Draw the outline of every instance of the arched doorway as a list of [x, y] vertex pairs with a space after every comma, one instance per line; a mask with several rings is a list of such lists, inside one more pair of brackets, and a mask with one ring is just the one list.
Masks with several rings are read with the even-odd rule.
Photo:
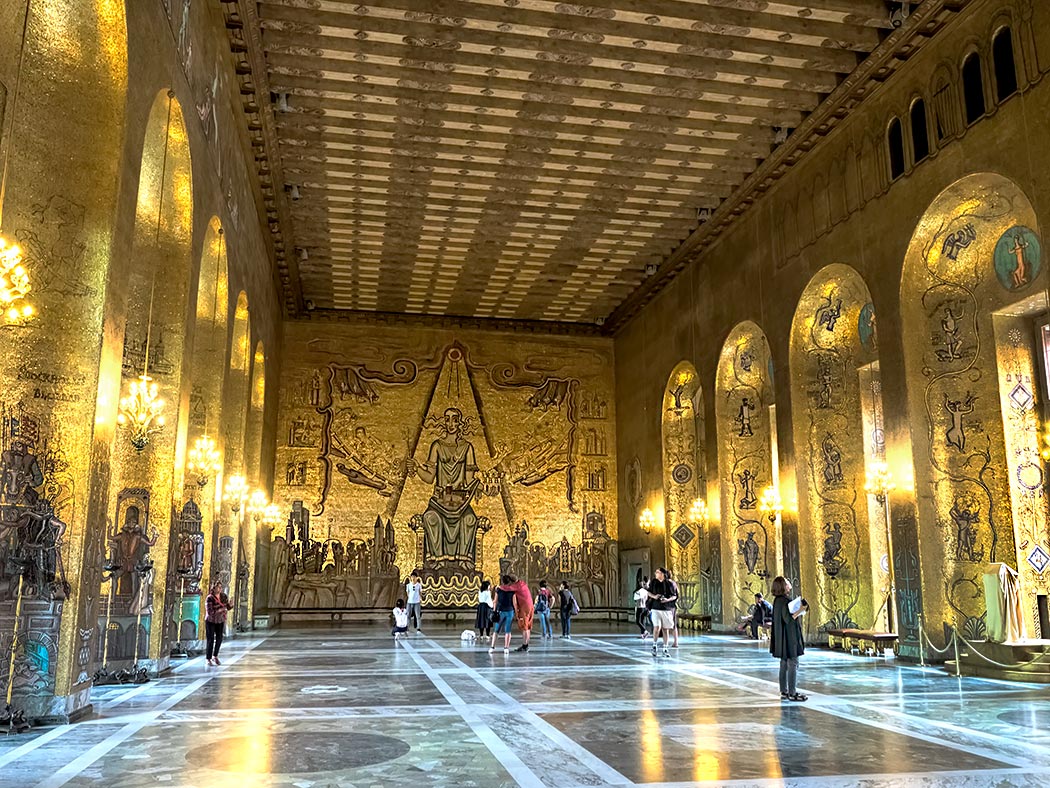
[[[156, 95], [147, 120], [141, 157], [132, 250], [126, 277], [126, 311], [121, 368], [121, 415], [130, 417], [117, 429], [112, 449], [108, 546], [109, 564], [119, 566], [107, 616], [125, 632], [140, 625], [149, 635], [149, 658], [158, 660], [164, 650], [163, 613], [166, 595], [172, 507], [176, 482], [176, 456], [180, 452], [179, 417], [183, 346], [186, 338], [188, 288], [191, 268], [193, 220], [192, 176], [189, 143], [181, 107], [173, 92], [164, 89]], [[164, 405], [160, 419], [154, 420], [150, 435], [137, 431], [126, 407], [134, 386], [154, 386]], [[134, 654], [120, 652], [120, 639], [111, 639], [108, 656], [114, 662], [133, 658]], [[148, 558], [153, 562], [152, 576], [139, 577], [134, 568]], [[100, 611], [99, 630], [103, 633], [108, 611]], [[108, 583], [101, 592], [110, 594]]]
[[756, 593], [767, 594], [772, 578], [778, 574], [782, 565], [781, 520], [779, 516], [770, 517], [760, 509], [765, 489], [779, 490], [779, 480], [775, 453], [776, 441], [772, 359], [767, 339], [761, 329], [752, 321], [744, 321], [732, 330], [721, 351], [716, 379], [715, 404], [721, 501], [722, 614], [724, 623], [734, 622], [747, 613]]
[[880, 501], [865, 492], [866, 474], [885, 458], [874, 310], [868, 288], [857, 272], [847, 265], [832, 264], [819, 271], [810, 281], [799, 300], [792, 326], [790, 353], [793, 426], [799, 500], [800, 592], [808, 598], [820, 639], [827, 629], [887, 627], [891, 626], [890, 567], [884, 496]]
[[1013, 182], [995, 173], [978, 173], [963, 178], [944, 190], [927, 209], [910, 241], [901, 281], [901, 305], [917, 506], [923, 619], [933, 640], [943, 641], [948, 626], [957, 626], [966, 638], [982, 638], [988, 634], [982, 575], [988, 563], [1005, 562], [1018, 570], [1027, 634], [1048, 636], [1046, 600], [1050, 585], [1045, 465], [1040, 455], [1040, 424], [1046, 417], [1047, 292], [1047, 278], [1034, 211], [1026, 195]]
[[705, 455], [704, 451], [703, 396], [698, 374], [690, 362], [682, 361], [671, 373], [663, 396], [662, 433], [666, 561], [679, 588], [679, 609], [686, 613], [711, 614], [712, 582], [710, 560], [705, 565], [704, 546], [710, 538], [707, 520]]

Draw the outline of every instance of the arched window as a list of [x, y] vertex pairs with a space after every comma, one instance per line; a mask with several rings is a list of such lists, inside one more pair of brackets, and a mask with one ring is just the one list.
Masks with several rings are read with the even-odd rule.
[[1018, 83], [1011, 31], [1009, 27], [1004, 27], [997, 32], [993, 40], [992, 50], [996, 87], [997, 102], [1001, 103], [1018, 90]]
[[894, 117], [888, 128], [887, 139], [891, 180], [895, 180], [905, 173], [905, 161], [902, 125], [899, 118]]
[[966, 118], [967, 124], [972, 124], [982, 117], [986, 110], [981, 61], [979, 53], [973, 52], [965, 60], [962, 67], [963, 92]]
[[914, 101], [911, 107], [910, 114], [911, 131], [912, 137], [914, 160], [916, 164], [924, 160], [930, 154], [930, 149], [927, 122], [927, 114], [924, 100], [920, 98]]

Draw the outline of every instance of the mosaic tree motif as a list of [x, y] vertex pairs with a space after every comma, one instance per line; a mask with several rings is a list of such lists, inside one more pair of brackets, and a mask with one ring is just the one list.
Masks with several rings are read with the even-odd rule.
[[[690, 362], [682, 361], [672, 372], [663, 396], [662, 438], [667, 565], [679, 587], [679, 608], [687, 613], [711, 613], [713, 584], [711, 560], [709, 544], [710, 536], [706, 515], [706, 478], [704, 454], [703, 393], [696, 370]], [[704, 502], [705, 517], [697, 517], [693, 507], [696, 501]]]
[[871, 627], [889, 593], [889, 572], [882, 569], [882, 559], [887, 553], [885, 514], [878, 508], [869, 514], [869, 501], [864, 489], [866, 460], [880, 458], [881, 409], [876, 392], [861, 389], [877, 383], [877, 376], [871, 372], [875, 346], [874, 313], [866, 285], [851, 267], [835, 263], [816, 273], [801, 296], [793, 322], [790, 348], [793, 412], [799, 506], [799, 535], [801, 559], [801, 591], [807, 598], [821, 631], [831, 628]]
[[1038, 631], [1037, 595], [1048, 593], [1047, 555], [1050, 550], [1043, 464], [1038, 452], [1039, 388], [1036, 384], [1033, 318], [1046, 313], [1046, 278], [1032, 205], [1016, 184], [1000, 176], [984, 172], [961, 179], [940, 194], [927, 210], [912, 237], [902, 275], [901, 303], [913, 445], [924, 616], [936, 638], [939, 622], [957, 625], [968, 637], [984, 637], [986, 615], [981, 576], [988, 562], [1005, 562], [1018, 569], [1029, 635]]
[[770, 408], [774, 403], [772, 359], [765, 335], [757, 325], [748, 321], [735, 326], [723, 346], [717, 371], [715, 403], [719, 464], [721, 527], [722, 601], [723, 621], [730, 622], [745, 614], [756, 592], [768, 593], [770, 580], [778, 574], [782, 565], [782, 542], [779, 517], [772, 521], [760, 511], [759, 502], [764, 488], [775, 483], [772, 455]]

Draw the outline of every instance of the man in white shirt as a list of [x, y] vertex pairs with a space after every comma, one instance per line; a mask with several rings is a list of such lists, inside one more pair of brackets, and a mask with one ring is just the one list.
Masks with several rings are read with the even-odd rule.
[[413, 573], [406, 585], [406, 589], [408, 613], [410, 621], [414, 616], [416, 631], [417, 634], [422, 634], [421, 627], [421, 601], [422, 583], [418, 574]]

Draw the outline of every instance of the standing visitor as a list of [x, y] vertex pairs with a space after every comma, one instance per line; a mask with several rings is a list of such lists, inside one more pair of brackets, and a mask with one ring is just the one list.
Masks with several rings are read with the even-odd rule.
[[749, 623], [750, 631], [750, 637], [757, 640], [759, 636], [759, 628], [767, 628], [771, 626], [773, 610], [769, 602], [763, 598], [762, 593], [755, 593], [755, 602]]
[[408, 606], [408, 614], [410, 619], [414, 617], [417, 636], [422, 634], [421, 625], [421, 598], [422, 586], [421, 579], [417, 573], [413, 572], [406, 586], [406, 591]]
[[560, 612], [562, 628], [562, 633], [561, 638], [566, 639], [571, 639], [571, 618], [579, 613], [579, 606], [570, 589], [568, 581], [562, 581], [559, 593], [560, 601]]
[[779, 682], [782, 700], [807, 701], [809, 696], [797, 692], [797, 677], [798, 659], [804, 652], [804, 646], [800, 618], [808, 607], [805, 600], [788, 600], [793, 586], [783, 576], [777, 576], [773, 581], [771, 590], [774, 596], [772, 622], [770, 633], [770, 653], [780, 660]]
[[650, 636], [645, 625], [645, 621], [648, 615], [648, 600], [647, 577], [639, 581], [634, 595], [636, 615], [636, 623], [640, 630], [640, 636], [643, 640]]
[[545, 580], [540, 582], [535, 602], [535, 614], [539, 619], [541, 626], [541, 637], [545, 639], [553, 639], [553, 632], [550, 617], [553, 599], [553, 595]]
[[491, 636], [494, 613], [492, 594], [489, 581], [483, 580], [478, 595], [478, 599], [475, 628], [477, 629], [479, 638]]
[[653, 627], [653, 639], [652, 654], [655, 658], [658, 654], [658, 641], [662, 632], [663, 640], [663, 657], [669, 657], [668, 642], [669, 634], [675, 628], [674, 617], [677, 596], [673, 584], [667, 577], [666, 570], [662, 567], [657, 569], [648, 589]]
[[534, 604], [532, 596], [527, 584], [524, 580], [517, 579], [513, 576], [509, 576], [511, 581], [510, 587], [514, 593], [514, 603], [515, 619], [522, 635], [523, 643], [515, 651], [528, 652], [534, 613]]
[[398, 599], [392, 611], [394, 619], [394, 626], [392, 632], [395, 641], [400, 640], [403, 634], [407, 634], [408, 628], [408, 613], [403, 599]]
[[[678, 639], [679, 635], [677, 611], [677, 604], [676, 602], [672, 611], [673, 617], [673, 626], [671, 634], [672, 638], [671, 648], [678, 649]], [[667, 569], [666, 574], [666, 579], [670, 584], [673, 597], [677, 599], [679, 590], [671, 571]]]
[[206, 615], [205, 619], [206, 635], [206, 650], [207, 664], [217, 666], [221, 664], [218, 657], [222, 643], [228, 611], [233, 608], [227, 596], [223, 591], [221, 583], [217, 582], [212, 586], [206, 601]]
[[510, 575], [503, 575], [501, 579], [501, 585], [496, 588], [496, 614], [497, 618], [496, 627], [491, 637], [489, 653], [494, 652], [496, 639], [499, 634], [504, 634], [504, 654], [509, 653], [509, 647], [511, 639], [511, 628], [515, 613], [515, 590], [511, 587], [512, 579]]

